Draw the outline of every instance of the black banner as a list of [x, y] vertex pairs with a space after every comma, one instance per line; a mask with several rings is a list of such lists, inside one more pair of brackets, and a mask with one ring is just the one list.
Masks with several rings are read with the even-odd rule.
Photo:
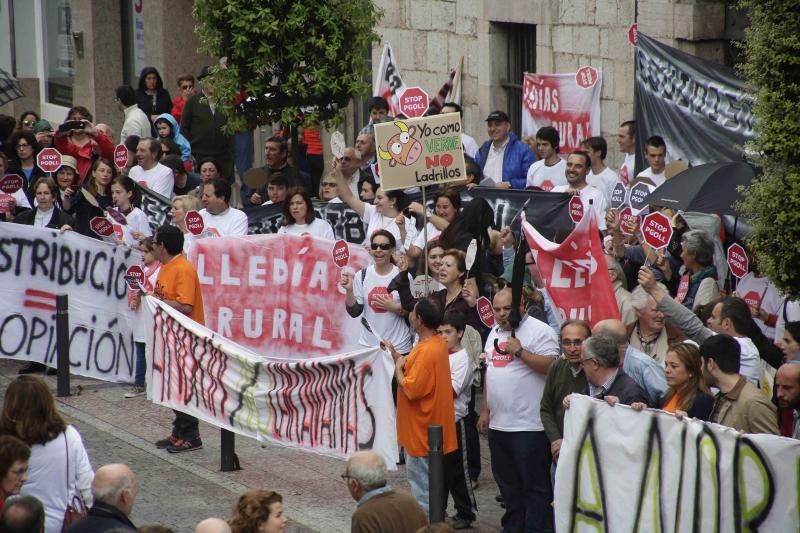
[[[570, 197], [566, 194], [476, 187], [471, 191], [464, 189], [460, 191], [463, 204], [477, 197], [485, 199], [495, 212], [495, 223], [498, 229], [508, 225], [516, 214], [529, 199], [529, 203], [526, 210], [527, 220], [544, 236], [552, 239], [559, 229], [571, 230], [574, 226], [568, 214], [567, 205]], [[333, 228], [335, 237], [353, 243], [362, 244], [366, 239], [366, 227], [356, 212], [345, 203], [330, 203], [314, 201], [314, 210], [319, 217], [328, 221]], [[244, 210], [248, 217], [249, 234], [276, 233], [283, 223], [283, 203], [249, 208]], [[142, 208], [154, 229], [166, 222], [170, 222], [170, 202], [165, 198], [142, 187], [143, 197]], [[421, 201], [421, 193], [409, 196], [412, 201]], [[433, 209], [433, 194], [429, 194], [428, 207]], [[417, 222], [420, 229], [422, 220]]]
[[664, 138], [672, 160], [681, 159], [690, 166], [714, 162], [739, 161], [744, 160], [744, 143], [754, 138], [753, 95], [746, 92], [745, 82], [731, 69], [721, 64], [701, 59], [661, 43], [639, 32], [635, 58], [635, 113], [637, 125], [636, 175], [647, 166], [644, 156], [644, 144], [649, 136], [658, 135]]

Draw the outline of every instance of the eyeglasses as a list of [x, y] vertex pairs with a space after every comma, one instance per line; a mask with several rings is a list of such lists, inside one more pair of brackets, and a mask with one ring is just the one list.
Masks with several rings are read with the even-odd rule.
[[18, 144], [16, 147], [16, 149], [28, 148], [32, 146], [29, 144]]
[[392, 245], [388, 243], [371, 243], [370, 247], [371, 247], [372, 250], [378, 250], [378, 249], [386, 251], [390, 250], [392, 247]]
[[183, 85], [179, 88], [182, 90], [188, 90], [193, 89], [194, 86], [192, 85]]
[[322, 187], [337, 187], [337, 183], [335, 182], [323, 182], [322, 185]]
[[576, 340], [564, 339], [566, 340], [562, 340], [562, 345], [565, 346], [569, 346], [580, 347], [582, 344], [583, 340]]
[[344, 156], [340, 158], [340, 161], [348, 162], [352, 161], [353, 158], [349, 156]]
[[35, 121], [29, 120], [24, 120], [23, 119], [22, 124], [26, 126], [31, 126], [35, 124]]

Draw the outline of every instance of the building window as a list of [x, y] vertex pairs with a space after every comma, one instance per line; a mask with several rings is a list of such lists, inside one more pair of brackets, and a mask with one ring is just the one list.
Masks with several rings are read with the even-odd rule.
[[73, 94], [75, 63], [75, 51], [71, 23], [71, 0], [59, 0], [55, 2], [43, 2], [42, 7], [44, 15], [44, 49], [45, 82], [46, 103], [67, 107], [71, 107], [73, 102]]
[[507, 107], [507, 112], [511, 120], [512, 127], [517, 136], [521, 136], [522, 110], [522, 95], [524, 72], [536, 72], [536, 26], [528, 24], [506, 23], [496, 23], [497, 28], [505, 35], [507, 56], [505, 77], [501, 80], [501, 86], [506, 93]]

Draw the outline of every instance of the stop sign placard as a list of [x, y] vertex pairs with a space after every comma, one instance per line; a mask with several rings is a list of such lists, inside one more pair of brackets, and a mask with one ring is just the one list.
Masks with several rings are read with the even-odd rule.
[[636, 23], [632, 23], [628, 30], [628, 39], [631, 45], [636, 46], [638, 45], [638, 36], [637, 34], [638, 30], [638, 26]]
[[596, 68], [590, 66], [586, 66], [579, 69], [576, 75], [576, 82], [579, 87], [586, 89], [593, 87], [596, 83], [599, 78], [598, 72]]
[[102, 237], [109, 237], [114, 234], [114, 229], [112, 223], [104, 217], [97, 216], [91, 219], [90, 224], [91, 229], [98, 235]]
[[738, 279], [742, 279], [749, 270], [749, 260], [745, 250], [739, 243], [734, 243], [727, 249], [727, 262], [732, 274]]
[[127, 148], [124, 144], [120, 144], [115, 147], [114, 152], [114, 161], [116, 166], [120, 169], [125, 168], [129, 161], [129, 153]]
[[495, 320], [493, 308], [490, 302], [486, 296], [482, 296], [477, 299], [476, 303], [476, 307], [480, 318], [484, 325], [491, 328], [495, 326]]
[[195, 235], [199, 235], [203, 232], [204, 228], [204, 221], [201, 215], [196, 210], [192, 210], [185, 213], [184, 221], [186, 228], [191, 234]]
[[341, 268], [347, 266], [350, 256], [349, 250], [349, 246], [347, 242], [343, 240], [339, 240], [334, 243], [332, 250], [332, 256], [334, 264]]
[[629, 196], [629, 204], [637, 215], [647, 207], [646, 199], [654, 189], [654, 187], [647, 183], [640, 181], [631, 188]]
[[59, 151], [52, 147], [48, 147], [41, 150], [37, 156], [37, 164], [44, 172], [51, 173], [55, 172], [60, 168], [62, 161], [62, 157]]
[[610, 201], [610, 205], [612, 209], [618, 209], [627, 204], [627, 189], [623, 182], [618, 181], [615, 185], [612, 191]]
[[127, 225], [127, 220], [123, 213], [112, 207], [107, 207], [106, 210], [107, 215], [116, 222], [122, 225]]
[[419, 87], [409, 87], [399, 96], [399, 104], [400, 110], [406, 117], [411, 118], [421, 117], [427, 111], [429, 104], [429, 98], [427, 93]]
[[633, 220], [637, 217], [633, 213], [630, 207], [625, 207], [619, 214], [620, 225], [620, 229], [623, 234], [631, 236], [634, 232], [628, 231], [627, 227], [631, 220]]
[[653, 212], [644, 217], [642, 226], [642, 230], [645, 242], [653, 248], [657, 250], [667, 246], [672, 236], [673, 230], [670, 224], [670, 219], [665, 215], [659, 212]]
[[5, 176], [0, 179], [0, 189], [3, 193], [12, 194], [18, 191], [23, 187], [24, 181], [22, 177], [16, 174], [10, 174]]
[[584, 214], [584, 205], [579, 195], [575, 195], [570, 199], [568, 207], [569, 215], [572, 221], [577, 224], [583, 218]]
[[145, 281], [145, 275], [143, 270], [140, 266], [136, 265], [132, 265], [127, 269], [125, 278], [128, 284], [131, 289], [138, 289], [137, 283], [143, 285]]

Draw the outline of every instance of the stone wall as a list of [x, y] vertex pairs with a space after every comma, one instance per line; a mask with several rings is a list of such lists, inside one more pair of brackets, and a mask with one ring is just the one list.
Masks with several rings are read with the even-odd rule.
[[[609, 164], [616, 167], [621, 161], [615, 140], [619, 124], [633, 117], [634, 83], [633, 47], [628, 41], [628, 28], [634, 22], [637, 5], [639, 30], [669, 45], [698, 56], [717, 61], [724, 60], [725, 2], [689, 0], [538, 0], [375, 0], [375, 4], [386, 12], [376, 32], [392, 45], [403, 79], [407, 85], [419, 85], [432, 94], [441, 87], [449, 72], [463, 54], [462, 103], [465, 110], [465, 130], [481, 141], [486, 138], [483, 118], [493, 109], [507, 107], [506, 95], [499, 83], [505, 75], [507, 46], [502, 23], [536, 24], [536, 63], [538, 72], [574, 72], [581, 66], [591, 65], [603, 71], [603, 88], [601, 102], [601, 129], [609, 144]], [[377, 68], [382, 48], [381, 43], [373, 48], [373, 64]]]

